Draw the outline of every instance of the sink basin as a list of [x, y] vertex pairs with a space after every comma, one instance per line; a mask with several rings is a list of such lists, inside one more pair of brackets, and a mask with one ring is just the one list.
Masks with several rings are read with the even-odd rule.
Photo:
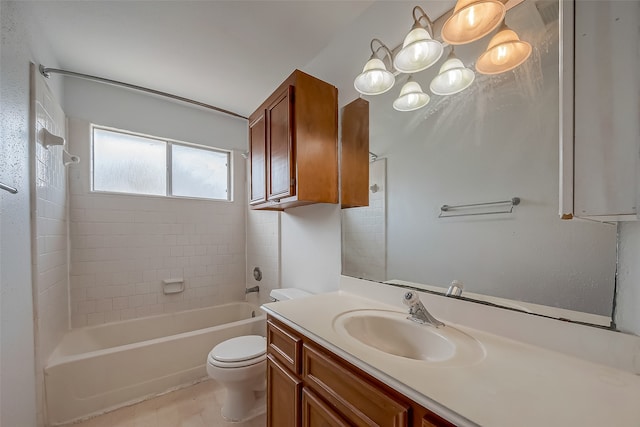
[[475, 363], [483, 359], [485, 355], [484, 347], [471, 336], [451, 326], [436, 327], [417, 323], [408, 319], [406, 313], [380, 310], [357, 310], [344, 313], [336, 317], [333, 324], [334, 330], [354, 344], [393, 356], [449, 366]]

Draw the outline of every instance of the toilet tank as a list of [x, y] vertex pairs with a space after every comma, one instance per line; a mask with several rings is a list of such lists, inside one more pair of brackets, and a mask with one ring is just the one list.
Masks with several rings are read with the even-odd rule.
[[270, 297], [272, 301], [280, 301], [294, 299], [312, 295], [312, 294], [306, 291], [300, 289], [294, 288], [283, 288], [279, 289], [273, 289], [270, 293]]

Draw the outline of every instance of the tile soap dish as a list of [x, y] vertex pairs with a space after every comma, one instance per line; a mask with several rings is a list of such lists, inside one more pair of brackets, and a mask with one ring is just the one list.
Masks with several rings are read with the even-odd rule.
[[177, 278], [173, 279], [163, 279], [163, 294], [172, 294], [179, 293], [184, 291], [184, 278]]

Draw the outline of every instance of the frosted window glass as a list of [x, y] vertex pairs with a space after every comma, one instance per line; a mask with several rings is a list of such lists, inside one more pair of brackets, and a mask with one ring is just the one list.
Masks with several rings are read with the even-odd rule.
[[229, 153], [214, 151], [178, 145], [172, 145], [172, 195], [177, 196], [205, 198], [228, 200], [228, 173]]
[[93, 190], [98, 191], [104, 191], [156, 195], [166, 195], [166, 142], [98, 128], [93, 129]]

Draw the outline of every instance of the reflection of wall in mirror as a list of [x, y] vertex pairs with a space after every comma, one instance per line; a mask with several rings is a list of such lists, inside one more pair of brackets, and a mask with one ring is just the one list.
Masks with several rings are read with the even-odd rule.
[[342, 274], [371, 280], [386, 281], [386, 159], [379, 159], [369, 164], [369, 206], [342, 210]]

